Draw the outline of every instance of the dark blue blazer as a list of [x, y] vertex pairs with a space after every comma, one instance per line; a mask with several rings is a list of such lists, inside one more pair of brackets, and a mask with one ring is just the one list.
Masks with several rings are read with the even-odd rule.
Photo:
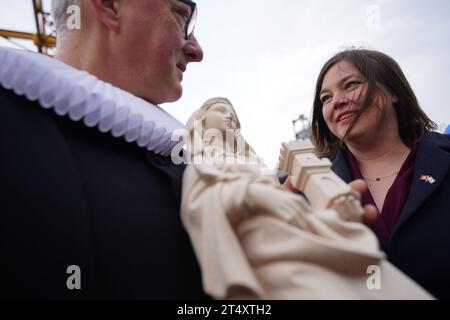
[[[156, 155], [125, 141], [57, 115], [28, 100], [0, 87], [0, 298], [15, 299], [29, 298], [48, 299], [190, 299], [207, 298], [202, 291], [200, 270], [188, 237], [182, 226], [179, 212], [183, 166], [175, 166], [169, 158]], [[81, 268], [81, 290], [69, 290], [65, 282], [73, 273], [65, 273], [72, 264]]]
[[[388, 259], [400, 269], [438, 298], [450, 298], [450, 136], [428, 131], [418, 144], [414, 175], [409, 195], [391, 235], [387, 251]], [[333, 160], [333, 171], [348, 183], [352, 180], [351, 172], [347, 163], [344, 151], [340, 151]], [[437, 181], [432, 184], [420, 180], [421, 175], [430, 175]]]

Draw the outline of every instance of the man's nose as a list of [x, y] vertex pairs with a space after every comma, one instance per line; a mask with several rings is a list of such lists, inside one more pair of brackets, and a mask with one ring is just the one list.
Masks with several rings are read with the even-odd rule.
[[203, 60], [203, 51], [200, 45], [194, 35], [192, 35], [188, 40], [184, 47], [184, 53], [187, 59], [187, 62], [199, 62]]

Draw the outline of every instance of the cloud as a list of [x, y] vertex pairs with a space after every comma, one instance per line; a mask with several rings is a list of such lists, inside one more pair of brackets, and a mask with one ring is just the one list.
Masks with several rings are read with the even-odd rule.
[[[450, 108], [443, 108], [440, 98], [450, 78], [447, 57], [450, 51], [447, 42], [450, 31], [447, 14], [441, 13], [449, 6], [446, 1], [433, 1], [433, 6], [416, 1], [362, 1], [358, 0], [330, 1], [299, 1], [287, 0], [275, 2], [250, 0], [245, 1], [231, 0], [219, 3], [199, 0], [199, 18], [197, 35], [200, 42], [204, 47], [206, 60], [191, 70], [197, 75], [187, 75], [185, 79], [186, 97], [174, 105], [189, 109], [179, 113], [185, 117], [210, 96], [218, 94], [228, 96], [234, 103], [241, 119], [244, 135], [271, 167], [276, 163], [281, 142], [294, 138], [292, 120], [300, 114], [310, 115], [316, 78], [322, 65], [332, 54], [351, 45], [364, 46], [380, 50], [389, 54], [400, 63], [415, 89], [424, 109], [432, 119], [450, 119]], [[379, 14], [377, 27], [373, 28], [374, 12]], [[435, 14], [436, 8], [441, 8], [439, 14]]]
[[[275, 166], [281, 142], [295, 138], [291, 121], [300, 114], [310, 115], [316, 78], [322, 65], [332, 54], [350, 45], [362, 45], [386, 52], [399, 62], [417, 95], [425, 112], [438, 123], [450, 123], [450, 110], [444, 97], [450, 82], [449, 53], [450, 23], [449, 19], [450, 2], [446, 0], [435, 0], [426, 2], [418, 0], [375, 0], [371, 1], [351, 0], [334, 1], [330, 0], [279, 0], [275, 1], [253, 0], [230, 0], [224, 1], [198, 0], [199, 14], [195, 33], [205, 52], [205, 60], [199, 64], [190, 64], [184, 78], [184, 96], [178, 102], [162, 106], [182, 121], [186, 121], [192, 112], [207, 99], [214, 96], [227, 96], [235, 104], [246, 138], [271, 167]], [[34, 30], [34, 21], [30, 16], [31, 4], [11, 2], [6, 10], [0, 11], [0, 27], [7, 25], [25, 30]]]

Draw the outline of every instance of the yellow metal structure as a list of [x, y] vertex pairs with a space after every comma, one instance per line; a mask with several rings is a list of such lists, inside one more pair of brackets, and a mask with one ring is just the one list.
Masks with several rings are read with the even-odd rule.
[[31, 40], [36, 46], [39, 52], [46, 53], [49, 48], [54, 48], [56, 45], [56, 37], [46, 33], [46, 23], [47, 25], [46, 17], [49, 13], [44, 12], [42, 2], [42, 0], [32, 0], [33, 7], [36, 26], [36, 33], [31, 33], [8, 30], [0, 29], [0, 36], [8, 39], [13, 38], [18, 39]]

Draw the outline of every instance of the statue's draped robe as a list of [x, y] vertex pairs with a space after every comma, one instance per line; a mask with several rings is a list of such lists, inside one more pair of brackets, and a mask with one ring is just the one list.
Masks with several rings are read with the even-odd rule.
[[[185, 171], [183, 181], [182, 206], [182, 221], [192, 241], [202, 272], [203, 287], [207, 293], [218, 299], [408, 299], [429, 299], [430, 295], [386, 260], [373, 233], [363, 223], [340, 220], [336, 212], [328, 210], [313, 211], [301, 197], [283, 190], [283, 197], [278, 197], [282, 189], [273, 176], [260, 175], [258, 165], [224, 164], [220, 165], [190, 164]], [[278, 191], [271, 200], [274, 206], [257, 210], [258, 196], [249, 192], [250, 184], [260, 184]], [[289, 197], [295, 197], [299, 207], [291, 212], [273, 212], [277, 201], [284, 201]]]

